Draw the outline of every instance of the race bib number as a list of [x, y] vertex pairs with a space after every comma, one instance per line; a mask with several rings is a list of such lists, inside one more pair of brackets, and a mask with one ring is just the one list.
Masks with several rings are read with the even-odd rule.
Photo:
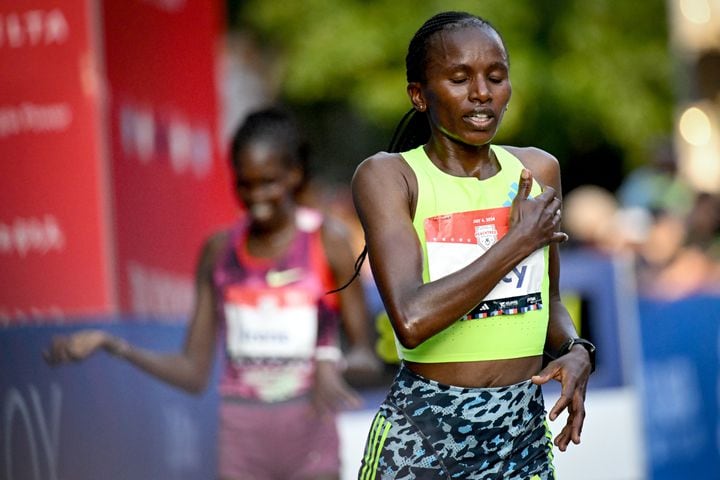
[[[424, 225], [426, 238], [427, 256], [430, 280], [436, 280], [459, 270], [480, 257], [501, 238], [506, 234], [509, 228], [510, 207], [454, 213], [432, 217], [425, 220]], [[543, 251], [538, 249], [510, 271], [466, 318], [482, 318], [490, 316], [514, 314], [542, 308], [541, 289], [545, 271], [545, 261]]]
[[270, 289], [252, 289], [231, 287], [226, 290], [224, 307], [227, 327], [226, 349], [232, 359], [251, 358], [307, 359], [312, 357], [316, 346], [317, 330], [317, 307], [305, 291], [291, 287]]

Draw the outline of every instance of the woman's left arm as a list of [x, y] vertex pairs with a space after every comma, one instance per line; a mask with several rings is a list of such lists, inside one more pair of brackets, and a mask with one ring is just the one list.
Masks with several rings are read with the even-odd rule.
[[[576, 444], [580, 443], [581, 433], [586, 413], [584, 403], [591, 366], [589, 351], [582, 346], [577, 345], [564, 355], [552, 361], [536, 375], [531, 378], [535, 384], [544, 384], [553, 379], [562, 384], [561, 396], [549, 412], [550, 421], [554, 421], [563, 410], [568, 409], [568, 419], [561, 432], [555, 438], [554, 443], [561, 451], [565, 451], [570, 441]], [[549, 247], [549, 321], [545, 348], [551, 352], [558, 352], [567, 340], [579, 337], [574, 324], [562, 301], [559, 288], [560, 270], [559, 243], [551, 243]], [[510, 149], [533, 174], [542, 186], [547, 185], [553, 187], [559, 198], [562, 194], [560, 169], [557, 159], [548, 153], [536, 148]]]

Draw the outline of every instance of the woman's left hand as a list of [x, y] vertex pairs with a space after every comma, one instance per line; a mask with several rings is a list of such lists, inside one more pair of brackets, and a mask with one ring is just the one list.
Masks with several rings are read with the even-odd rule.
[[548, 417], [553, 422], [567, 407], [568, 415], [567, 422], [560, 433], [555, 438], [554, 443], [561, 451], [565, 451], [569, 443], [579, 444], [581, 440], [581, 434], [586, 414], [584, 404], [591, 367], [589, 355], [586, 349], [581, 346], [575, 346], [566, 354], [552, 361], [536, 375], [532, 377], [533, 383], [540, 385], [547, 383], [552, 379], [559, 381], [562, 385], [561, 396], [550, 411]]

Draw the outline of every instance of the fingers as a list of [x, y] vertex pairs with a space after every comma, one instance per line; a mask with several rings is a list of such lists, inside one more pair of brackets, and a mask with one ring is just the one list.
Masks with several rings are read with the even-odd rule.
[[577, 411], [574, 406], [572, 410], [577, 412], [572, 417], [572, 435], [571, 433], [572, 442], [577, 445], [581, 442], [581, 435], [585, 417], [585, 411], [581, 401], [580, 407]]
[[586, 416], [583, 401], [577, 392], [574, 396], [572, 404], [569, 410], [569, 415], [567, 421], [560, 434], [558, 434], [554, 440], [554, 444], [562, 451], [564, 452], [571, 441], [576, 445], [581, 443], [581, 435], [585, 417]]
[[[567, 385], [563, 385], [563, 389], [560, 397], [548, 415], [548, 417], [552, 422], [558, 417], [561, 412], [567, 408], [568, 416], [566, 423], [561, 432], [554, 440], [554, 444], [558, 447], [560, 451], [565, 451], [570, 442], [578, 445], [581, 441], [581, 433], [585, 418], [584, 395], [581, 389], [576, 389], [575, 382], [567, 382]], [[567, 393], [572, 391], [572, 394]]]
[[362, 407], [363, 403], [362, 399], [359, 394], [353, 391], [349, 390], [344, 390], [342, 398], [343, 398], [343, 402], [345, 406], [352, 409], [356, 409]]
[[337, 412], [344, 408], [356, 409], [361, 407], [363, 402], [360, 396], [356, 393], [346, 388], [338, 388], [332, 391], [323, 392], [315, 397], [315, 405], [318, 413], [325, 414]]
[[[551, 221], [554, 230], [557, 230], [560, 226], [562, 218], [562, 201], [557, 197], [553, 197], [549, 202], [546, 208], [552, 215]], [[559, 231], [555, 231], [552, 235], [550, 242], [555, 243], [562, 243], [569, 240], [569, 236], [565, 232]]]
[[520, 177], [518, 184], [518, 193], [516, 197], [520, 199], [520, 200], [524, 200], [528, 198], [531, 191], [532, 185], [532, 173], [527, 169], [523, 168], [521, 172]]
[[567, 408], [572, 399], [562, 393], [561, 395], [551, 410], [548, 415], [549, 419], [552, 421], [556, 420], [560, 413]]
[[557, 446], [560, 451], [562, 452], [566, 451], [567, 447], [570, 442], [570, 436], [571, 438], [570, 430], [571, 428], [569, 424], [566, 424], [563, 428], [560, 434], [556, 436], [553, 443]]
[[43, 352], [43, 356], [48, 364], [53, 365], [62, 363], [82, 361], [98, 349], [100, 348], [106, 338], [104, 332], [98, 331], [89, 330], [85, 331], [81, 331], [69, 336], [54, 336], [48, 349]]
[[531, 380], [534, 384], [539, 385], [545, 384], [553, 378], [557, 372], [558, 369], [552, 365], [548, 365], [537, 374], [531, 377]]
[[555, 232], [551, 238], [551, 242], [556, 243], [563, 243], [568, 241], [569, 237], [566, 233], [562, 232]]
[[66, 346], [67, 342], [67, 338], [59, 336], [54, 336], [48, 348], [42, 352], [44, 360], [50, 365], [56, 365], [70, 360]]

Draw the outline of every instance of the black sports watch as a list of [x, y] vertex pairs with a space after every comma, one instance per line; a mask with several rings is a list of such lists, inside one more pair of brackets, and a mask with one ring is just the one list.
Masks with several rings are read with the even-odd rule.
[[557, 356], [562, 356], [566, 354], [571, 350], [573, 346], [580, 345], [585, 348], [588, 352], [591, 365], [591, 373], [595, 371], [596, 363], [595, 356], [596, 349], [595, 345], [588, 340], [581, 338], [577, 337], [575, 338], [571, 338], [564, 342], [559, 351], [559, 355]]

